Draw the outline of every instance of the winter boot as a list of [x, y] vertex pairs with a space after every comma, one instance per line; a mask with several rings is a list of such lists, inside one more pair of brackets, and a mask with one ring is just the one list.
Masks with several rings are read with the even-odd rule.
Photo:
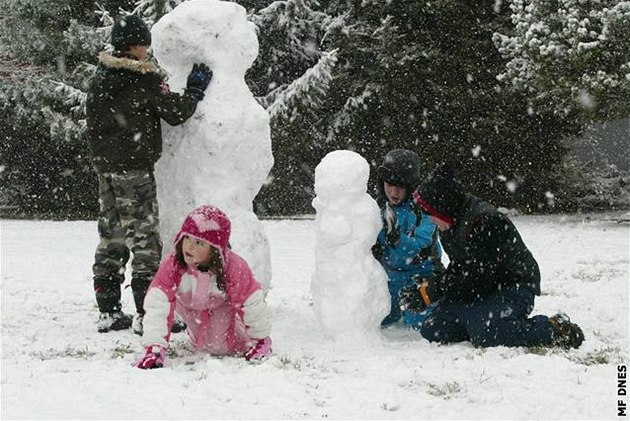
[[[132, 325], [132, 329], [135, 334], [142, 336], [143, 334], [143, 322], [144, 314], [136, 313], [133, 318]], [[179, 333], [185, 330], [187, 326], [182, 320], [176, 317], [173, 322], [171, 329], [171, 333]]]
[[171, 327], [171, 333], [179, 333], [185, 331], [187, 327], [186, 323], [183, 322], [180, 318], [176, 316], [173, 321], [173, 323]]
[[133, 318], [132, 325], [132, 329], [134, 333], [140, 336], [144, 335], [143, 334], [143, 320], [144, 314], [136, 313]]
[[98, 332], [103, 333], [108, 332], [111, 330], [119, 331], [118, 330], [128, 329], [132, 323], [132, 317], [119, 310], [118, 311], [108, 312], [101, 312], [97, 324], [97, 328]]
[[385, 328], [390, 326], [396, 323], [401, 318], [401, 314], [399, 313], [395, 315], [390, 314], [383, 319], [381, 323], [381, 328]]
[[550, 317], [549, 320], [552, 326], [554, 332], [553, 345], [565, 348], [566, 349], [573, 348], [577, 348], [581, 345], [585, 338], [582, 329], [576, 324], [571, 322], [569, 316], [562, 312]]

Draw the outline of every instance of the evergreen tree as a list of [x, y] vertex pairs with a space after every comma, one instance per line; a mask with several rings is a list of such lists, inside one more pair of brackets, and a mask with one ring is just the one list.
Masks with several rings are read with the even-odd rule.
[[313, 195], [314, 169], [322, 155], [319, 151], [319, 147], [325, 140], [325, 134], [314, 130], [312, 120], [316, 118], [324, 105], [336, 59], [336, 51], [322, 55], [318, 63], [298, 79], [279, 92], [274, 91], [275, 96], [268, 95], [274, 99], [267, 109], [271, 115], [272, 137], [274, 146], [275, 162], [270, 179], [270, 183], [262, 192], [256, 203], [259, 211], [263, 213], [284, 215], [308, 212]]
[[506, 12], [492, 2], [478, 0], [469, 2], [451, 0], [438, 2], [366, 1], [348, 3], [348, 8], [330, 22], [325, 40], [327, 48], [339, 48], [339, 57], [330, 91], [327, 113], [320, 128], [328, 131], [327, 139], [331, 149], [348, 148], [361, 153], [376, 167], [389, 148], [405, 148], [416, 150], [422, 158], [426, 172], [439, 162], [449, 161], [459, 167], [470, 190], [493, 200], [500, 205], [539, 209], [551, 204], [546, 198], [547, 192], [556, 190], [555, 180], [566, 149], [561, 143], [563, 137], [574, 132], [571, 116], [559, 118], [547, 109], [528, 113], [526, 97], [502, 89], [496, 78], [505, 63], [493, 45], [492, 34], [506, 22]]
[[[630, 83], [630, 51], [626, 45], [630, 35], [630, 3], [613, 0], [580, 1], [576, 0], [556, 0], [551, 2], [536, 0], [515, 0], [510, 3], [512, 24], [495, 34], [494, 41], [501, 53], [508, 61], [499, 78], [517, 95], [525, 95], [532, 112], [539, 113], [541, 109], [551, 108], [560, 119], [572, 114], [580, 127], [590, 127], [595, 122], [619, 122], [627, 118], [630, 111]], [[558, 200], [560, 205], [573, 209], [579, 208], [587, 210], [629, 206], [628, 164], [618, 169], [614, 166], [596, 167], [593, 162], [580, 162], [572, 157], [563, 163], [564, 175], [558, 180], [565, 195]], [[627, 147], [619, 150], [627, 157]], [[582, 139], [577, 142], [586, 142], [590, 140]], [[599, 148], [595, 143], [591, 148]]]
[[133, 14], [142, 15], [148, 20], [153, 23], [157, 22], [160, 18], [172, 10], [184, 0], [137, 0], [135, 10], [134, 8]]
[[[311, 67], [317, 63], [322, 52], [318, 45], [320, 39], [322, 35], [322, 28], [327, 16], [316, 9], [318, 3], [314, 0], [287, 0], [274, 2], [269, 6], [251, 15], [250, 20], [256, 24], [259, 32], [259, 54], [255, 63], [248, 73], [248, 80], [255, 95], [259, 97], [265, 97], [270, 94], [275, 97], [274, 91], [282, 90], [289, 84], [300, 77]], [[263, 100], [265, 105], [269, 105], [270, 100]]]
[[275, 2], [251, 15], [250, 20], [256, 24], [258, 29], [260, 50], [258, 58], [246, 76], [248, 84], [261, 103], [270, 112], [273, 150], [275, 162], [268, 183], [257, 197], [255, 205], [260, 214], [289, 214], [312, 211], [310, 205], [313, 195], [313, 171], [321, 156], [315, 150], [322, 141], [322, 133], [315, 129], [314, 122], [321, 118], [336, 61], [336, 52], [321, 50], [321, 39], [329, 16], [319, 10], [319, 3], [313, 0], [288, 0]]
[[630, 86], [628, 79], [630, 72], [630, 50], [627, 45], [630, 34], [630, 2], [614, 0], [581, 1], [577, 0], [511, 0], [513, 26], [508, 31], [497, 33], [494, 39], [500, 51], [509, 61], [500, 77], [516, 88], [527, 92], [535, 109], [541, 104], [553, 104], [558, 113], [581, 112], [594, 119], [608, 121], [627, 116], [630, 112]]
[[85, 92], [95, 69], [96, 54], [105, 44], [108, 37], [108, 28], [100, 25], [111, 25], [110, 13], [116, 13], [121, 7], [130, 7], [131, 1], [105, 1], [101, 7], [100, 17], [95, 13], [93, 1], [51, 0], [0, 0], [0, 9], [3, 13], [0, 29], [0, 50], [5, 68], [0, 73], [0, 107], [2, 111], [0, 121], [3, 139], [0, 143], [0, 159], [2, 186], [0, 197], [5, 206], [12, 206], [17, 214], [64, 217], [93, 217], [97, 209], [96, 178], [89, 164], [87, 146], [84, 138], [85, 128], [84, 112]]
[[[388, 150], [401, 147], [416, 150], [423, 159], [425, 172], [444, 160], [458, 164], [469, 189], [504, 206], [535, 210], [565, 204], [584, 174], [566, 160], [566, 139], [580, 130], [583, 113], [600, 120], [627, 114], [629, 59], [624, 43], [628, 38], [628, 2], [563, 0], [514, 0], [512, 6], [491, 0], [444, 0], [439, 2], [390, 0], [320, 0], [236, 0], [247, 9], [259, 32], [260, 54], [245, 78], [255, 95], [270, 113], [275, 164], [269, 181], [255, 202], [258, 210], [269, 214], [312, 212], [313, 170], [326, 153], [336, 149], [355, 149], [376, 167]], [[96, 54], [106, 45], [113, 15], [130, 10], [154, 22], [184, 0], [105, 0], [96, 7], [91, 0], [0, 0], [0, 58], [0, 131], [0, 205], [17, 205], [22, 213], [92, 216], [96, 209], [96, 184], [87, 159], [84, 114], [85, 92], [95, 68]]]

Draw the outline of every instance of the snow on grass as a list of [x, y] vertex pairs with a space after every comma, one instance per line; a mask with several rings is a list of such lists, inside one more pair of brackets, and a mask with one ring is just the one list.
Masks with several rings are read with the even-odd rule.
[[[465, 419], [609, 419], [617, 418], [617, 364], [629, 364], [629, 225], [615, 222], [612, 214], [590, 215], [521, 216], [513, 219], [541, 266], [543, 295], [537, 298], [534, 314], [552, 314], [562, 309], [583, 327], [587, 339], [579, 350], [504, 347], [477, 349], [466, 343], [443, 346], [429, 343], [412, 330], [399, 326], [383, 330], [380, 338], [359, 346], [344, 338], [335, 342], [325, 339], [314, 316], [309, 286], [313, 271], [314, 223], [310, 220], [276, 220], [263, 222], [271, 243], [273, 278], [268, 300], [273, 318], [274, 356], [260, 364], [250, 364], [241, 359], [193, 354], [184, 333], [176, 334], [164, 369], [143, 371], [130, 367], [142, 352], [139, 338], [129, 331], [100, 334], [96, 332], [97, 311], [92, 291], [91, 266], [97, 239], [96, 222], [0, 221], [2, 353], [1, 415], [3, 419]], [[130, 287], [123, 290], [124, 311], [134, 311]]]

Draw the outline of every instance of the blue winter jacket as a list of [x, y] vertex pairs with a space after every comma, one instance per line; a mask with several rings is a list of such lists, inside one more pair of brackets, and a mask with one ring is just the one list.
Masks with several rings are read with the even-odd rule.
[[[422, 277], [431, 276], [437, 264], [441, 265], [440, 260], [442, 253], [441, 245], [437, 237], [437, 227], [429, 220], [429, 216], [412, 207], [411, 199], [407, 199], [398, 206], [391, 206], [396, 213], [399, 228], [400, 239], [396, 247], [392, 247], [387, 244], [386, 239], [385, 206], [381, 207], [381, 216], [384, 228], [379, 233], [378, 240], [383, 252], [380, 260], [388, 276], [391, 283], [395, 283], [401, 286], [409, 285], [416, 274]], [[418, 217], [422, 218], [418, 224]]]

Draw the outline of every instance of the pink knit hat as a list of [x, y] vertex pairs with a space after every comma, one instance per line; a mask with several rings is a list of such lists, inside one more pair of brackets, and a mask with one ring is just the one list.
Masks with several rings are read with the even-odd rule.
[[231, 229], [231, 224], [229, 219], [225, 213], [218, 208], [211, 205], [203, 205], [194, 209], [186, 218], [180, 230], [175, 239], [175, 245], [179, 242], [184, 235], [187, 235], [208, 243], [219, 250], [223, 256], [223, 254], [228, 245]]

